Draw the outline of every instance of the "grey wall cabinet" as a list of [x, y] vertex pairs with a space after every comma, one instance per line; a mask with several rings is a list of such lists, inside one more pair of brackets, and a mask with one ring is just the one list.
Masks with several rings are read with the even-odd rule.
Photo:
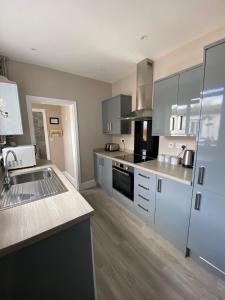
[[224, 254], [225, 244], [225, 159], [224, 151], [225, 147], [225, 49], [225, 39], [224, 41], [207, 47], [205, 51], [205, 68], [200, 126], [198, 141], [198, 148], [196, 160], [195, 173], [194, 193], [193, 195], [188, 246], [191, 254], [194, 253], [207, 266], [212, 269], [225, 279], [225, 258]]
[[188, 229], [191, 205], [192, 187], [179, 182], [174, 181], [166, 178], [162, 178], [158, 177], [157, 180], [156, 205], [155, 216], [155, 227], [158, 232], [173, 244], [184, 253], [186, 252]]
[[111, 196], [112, 194], [112, 160], [101, 156], [96, 154], [95, 155], [95, 179], [97, 183], [98, 184], [99, 184], [106, 193]]
[[120, 120], [121, 117], [125, 117], [132, 109], [132, 98], [131, 96], [123, 95], [119, 95], [112, 98], [103, 101], [102, 104], [102, 119], [103, 133], [110, 134], [130, 134], [131, 132], [131, 122], [129, 121], [124, 120]]
[[154, 87], [153, 123], [153, 135], [169, 136], [173, 135], [182, 136], [193, 136], [197, 135], [200, 115], [200, 95], [202, 84], [202, 66], [197, 66], [181, 72], [175, 75], [155, 82]]
[[154, 87], [154, 93], [153, 116], [153, 125], [152, 129], [153, 135], [160, 136], [169, 136], [175, 134], [175, 130], [177, 125], [176, 123], [177, 103], [178, 91], [179, 75], [175, 75], [165, 79], [155, 82]]
[[177, 124], [176, 135], [192, 136], [196, 136], [198, 132], [199, 128], [200, 110], [200, 98], [203, 81], [203, 65], [181, 72], [179, 78], [179, 91], [178, 95], [177, 116]]
[[5, 81], [7, 82], [2, 81], [1, 83], [0, 81], [0, 135], [19, 135], [23, 134], [20, 107], [19, 103], [18, 92], [16, 83], [10, 81], [10, 82]]
[[156, 179], [156, 175], [152, 174], [152, 173], [141, 170], [142, 169], [135, 168], [134, 173], [134, 206], [136, 211], [141, 218], [148, 223], [152, 225], [154, 224], [155, 204]]

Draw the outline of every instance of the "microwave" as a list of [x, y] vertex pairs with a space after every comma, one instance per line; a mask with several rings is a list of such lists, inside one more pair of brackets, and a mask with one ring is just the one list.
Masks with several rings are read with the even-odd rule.
[[23, 145], [25, 146], [7, 147], [2, 149], [2, 153], [4, 164], [5, 166], [6, 161], [5, 161], [7, 153], [10, 149], [12, 151], [16, 154], [17, 160], [16, 162], [14, 158], [14, 157], [10, 152], [8, 155], [7, 161], [7, 165], [8, 169], [17, 169], [35, 166], [36, 164], [35, 150], [35, 146], [31, 145]]

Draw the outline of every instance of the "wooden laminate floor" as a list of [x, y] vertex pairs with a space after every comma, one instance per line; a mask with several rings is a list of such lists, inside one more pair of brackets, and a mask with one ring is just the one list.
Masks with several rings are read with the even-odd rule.
[[190, 258], [184, 258], [182, 254], [166, 241], [157, 234], [147, 225], [121, 205], [114, 200], [110, 198], [99, 188], [82, 191], [83, 195], [96, 211], [92, 219], [92, 224], [95, 266], [97, 289], [98, 300], [142, 300], [146, 299], [157, 300], [202, 300], [212, 300], [225, 299], [225, 283], [201, 267]]

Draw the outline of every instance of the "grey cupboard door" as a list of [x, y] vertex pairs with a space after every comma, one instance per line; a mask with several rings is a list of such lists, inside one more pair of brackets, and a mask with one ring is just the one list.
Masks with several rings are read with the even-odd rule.
[[176, 130], [177, 126], [177, 107], [178, 87], [179, 75], [175, 75], [156, 82], [155, 81], [154, 88], [153, 114], [153, 127], [152, 129], [153, 135], [157, 135], [166, 136], [175, 135]]
[[196, 187], [194, 190], [193, 196], [191, 216], [188, 243], [188, 247], [191, 251], [191, 256], [196, 256], [207, 266], [225, 279], [225, 209], [225, 197], [205, 190], [202, 188]]
[[104, 160], [102, 174], [102, 187], [105, 192], [109, 195], [111, 196], [112, 194], [112, 161], [111, 159], [103, 158]]
[[191, 186], [181, 183], [165, 178], [159, 178], [158, 176], [157, 181], [156, 203], [155, 218], [155, 227], [158, 232], [173, 244], [184, 253], [186, 252], [188, 230], [189, 220], [190, 215], [191, 203], [192, 190]]
[[178, 117], [177, 125], [177, 129], [176, 134], [179, 135], [192, 136], [196, 136], [198, 132], [199, 127], [200, 111], [200, 102], [201, 90], [203, 82], [203, 66], [198, 66], [198, 67], [184, 71], [180, 73], [179, 82], [178, 104], [177, 109], [177, 119]]
[[102, 186], [103, 180], [103, 166], [104, 164], [103, 157], [99, 156], [100, 155], [95, 154], [95, 177], [96, 183], [100, 185], [101, 186]]
[[121, 96], [117, 96], [110, 99], [108, 108], [109, 114], [109, 128], [110, 134], [120, 134], [121, 132], [121, 119], [120, 121], [121, 113]]
[[201, 114], [200, 129], [198, 141], [198, 149], [196, 163], [196, 167], [195, 182], [196, 186], [202, 186], [207, 190], [225, 196], [225, 42], [214, 46], [213, 46], [205, 51], [205, 69], [203, 90], [203, 94]]
[[110, 126], [109, 123], [109, 102], [111, 101], [107, 100], [104, 100], [102, 103], [102, 123], [103, 133], [109, 133]]

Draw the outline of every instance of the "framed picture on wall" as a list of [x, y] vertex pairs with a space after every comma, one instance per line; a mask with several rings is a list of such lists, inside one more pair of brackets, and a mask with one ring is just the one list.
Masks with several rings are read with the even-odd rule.
[[55, 117], [50, 117], [49, 120], [50, 120], [50, 124], [55, 125], [59, 125], [59, 118]]

